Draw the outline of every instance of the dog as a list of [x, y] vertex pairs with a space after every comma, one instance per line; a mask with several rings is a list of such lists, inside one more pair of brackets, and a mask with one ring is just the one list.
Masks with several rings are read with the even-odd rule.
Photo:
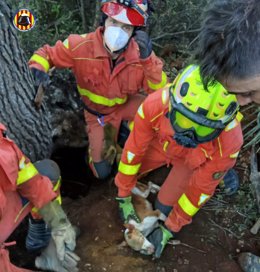
[[154, 253], [155, 249], [153, 245], [148, 241], [146, 237], [159, 225], [158, 221], [160, 220], [165, 221], [166, 218], [167, 217], [158, 210], [153, 210], [151, 203], [146, 199], [151, 192], [156, 193], [160, 190], [159, 186], [151, 182], [146, 185], [138, 182], [136, 186], [132, 191], [132, 202], [136, 212], [141, 222], [139, 223], [132, 219], [125, 225], [126, 229], [124, 233], [124, 236], [127, 243], [134, 250], [146, 255], [150, 255]]

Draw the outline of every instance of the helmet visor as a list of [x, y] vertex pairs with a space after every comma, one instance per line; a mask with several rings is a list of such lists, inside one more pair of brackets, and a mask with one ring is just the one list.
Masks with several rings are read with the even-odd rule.
[[182, 132], [188, 131], [192, 131], [195, 139], [200, 143], [206, 142], [210, 141], [214, 139], [219, 135], [222, 130], [201, 125], [191, 120], [178, 111], [173, 110], [171, 115], [172, 125], [173, 129], [177, 132], [181, 133]]
[[208, 142], [218, 137], [222, 130], [223, 129], [220, 129], [209, 127], [202, 125], [199, 124], [191, 120], [176, 110], [172, 110], [170, 116], [171, 123], [173, 128], [175, 132], [181, 133], [183, 132], [190, 131], [192, 132], [194, 137], [198, 143], [201, 143]]

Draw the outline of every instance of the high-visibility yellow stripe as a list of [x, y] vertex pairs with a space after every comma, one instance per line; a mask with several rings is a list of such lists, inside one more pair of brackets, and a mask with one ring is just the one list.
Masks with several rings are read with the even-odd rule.
[[203, 148], [200, 149], [204, 152], [205, 157], [210, 159], [211, 161], [212, 159], [212, 157], [208, 155], [207, 151]]
[[230, 158], [237, 158], [239, 154], [239, 150], [238, 152], [231, 154], [230, 153]]
[[16, 217], [15, 218], [14, 222], [16, 223], [18, 220], [20, 216], [23, 212], [28, 206], [29, 204], [30, 206], [30, 202], [27, 202], [21, 209], [18, 213]]
[[218, 139], [217, 137], [219, 149], [220, 154], [221, 158], [223, 156], [222, 147], [219, 136]]
[[20, 171], [19, 169], [18, 176], [17, 181], [16, 181], [18, 186], [26, 182], [38, 174], [38, 171], [34, 165], [30, 162], [25, 165], [24, 166]]
[[243, 114], [240, 112], [238, 112], [236, 116], [236, 120], [237, 118], [238, 122], [242, 122], [241, 121], [243, 118]]
[[165, 103], [168, 102], [168, 94], [166, 90], [163, 90], [162, 93], [162, 101], [163, 105], [167, 104]]
[[139, 116], [143, 119], [145, 118], [145, 116], [143, 110], [143, 105], [142, 103], [139, 107], [137, 112]]
[[82, 42], [72, 49], [72, 51], [75, 51], [76, 50], [84, 44], [86, 43], [93, 42], [93, 40], [86, 40]]
[[162, 112], [157, 115], [150, 120], [150, 122], [152, 122], [165, 113], [164, 112], [163, 110]]
[[149, 88], [153, 90], [157, 90], [164, 87], [167, 83], [167, 76], [162, 70], [162, 79], [160, 83], [156, 84], [155, 84], [148, 80], [148, 84]]
[[55, 192], [60, 188], [61, 182], [61, 178], [60, 176], [53, 189], [54, 193]]
[[34, 54], [30, 59], [30, 61], [34, 61], [39, 64], [44, 68], [47, 73], [50, 67], [50, 65], [48, 61], [43, 57], [36, 54]]
[[165, 141], [163, 147], [164, 152], [166, 152], [168, 147], [169, 143], [168, 141]]
[[128, 124], [129, 130], [132, 131], [134, 127], [134, 121], [130, 121]]
[[63, 45], [68, 49], [69, 49], [69, 43], [68, 39], [66, 39], [63, 41]]
[[225, 131], [228, 131], [234, 128], [240, 123], [243, 118], [243, 116], [241, 112], [238, 112], [235, 119], [231, 122], [225, 127]]
[[184, 194], [179, 198], [178, 203], [184, 212], [190, 216], [193, 216], [198, 212], [199, 208], [198, 208], [193, 205], [185, 194]]
[[121, 161], [120, 161], [118, 169], [118, 171], [126, 175], [133, 175], [137, 174], [141, 166], [141, 163], [134, 165], [130, 165], [126, 164]]
[[123, 98], [116, 98], [110, 99], [106, 97], [95, 94], [86, 89], [80, 88], [82, 87], [77, 86], [79, 93], [83, 96], [89, 97], [88, 98], [89, 100], [94, 103], [110, 107], [112, 107], [117, 104], [124, 104], [127, 100], [127, 96]]

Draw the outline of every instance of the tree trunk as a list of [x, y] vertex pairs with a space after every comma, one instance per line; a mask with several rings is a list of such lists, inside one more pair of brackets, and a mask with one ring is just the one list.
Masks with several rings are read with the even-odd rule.
[[16, 142], [16, 143], [29, 158], [33, 161], [44, 158], [49, 157], [52, 149], [52, 143], [51, 128], [48, 116], [44, 102], [40, 110], [37, 110], [34, 105], [34, 99], [36, 92], [33, 85], [32, 77], [28, 68], [23, 52], [19, 46], [17, 36], [17, 30], [12, 26], [11, 9], [4, 1], [0, 1], [0, 64], [0, 122], [7, 126], [8, 130], [8, 136]]

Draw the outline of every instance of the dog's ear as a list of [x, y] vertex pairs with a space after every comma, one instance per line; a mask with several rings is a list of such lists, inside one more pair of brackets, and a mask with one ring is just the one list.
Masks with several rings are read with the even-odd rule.
[[127, 223], [126, 224], [125, 222], [124, 227], [129, 230], [129, 233], [133, 232], [134, 228], [135, 229], [134, 225]]

